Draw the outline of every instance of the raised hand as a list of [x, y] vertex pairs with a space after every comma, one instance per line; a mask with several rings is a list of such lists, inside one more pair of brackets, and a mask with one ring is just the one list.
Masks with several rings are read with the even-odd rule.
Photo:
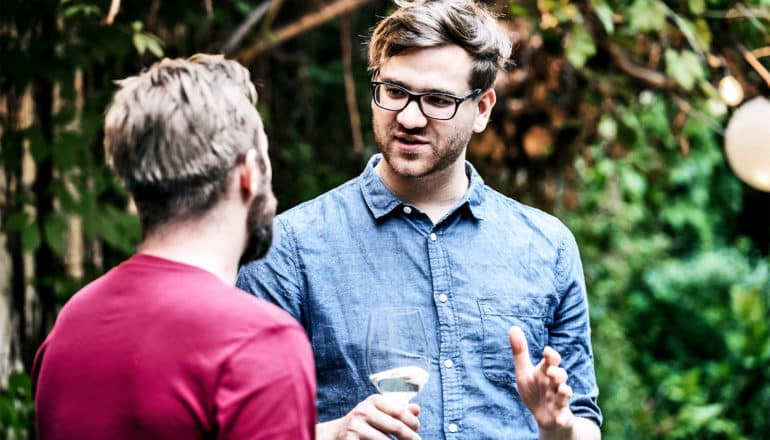
[[567, 383], [567, 372], [559, 366], [562, 357], [551, 347], [546, 347], [543, 352], [544, 358], [536, 365], [532, 364], [529, 354], [527, 341], [521, 328], [514, 326], [509, 330], [509, 337], [513, 353], [516, 382], [517, 388], [522, 400], [535, 417], [541, 432], [564, 431], [570, 431], [575, 421], [575, 417], [569, 408], [569, 402], [573, 391]]
[[419, 436], [416, 432], [419, 427], [418, 415], [420, 410], [418, 405], [412, 404], [405, 406], [401, 403], [389, 399], [382, 395], [377, 394], [370, 396], [354, 408], [345, 416], [339, 419], [325, 423], [319, 424], [316, 432], [318, 440], [389, 440], [388, 434], [395, 436], [399, 440], [419, 440]]

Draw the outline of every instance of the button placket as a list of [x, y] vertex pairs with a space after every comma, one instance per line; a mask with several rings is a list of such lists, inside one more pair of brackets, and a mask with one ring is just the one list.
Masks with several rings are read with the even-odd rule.
[[[448, 257], [443, 248], [443, 243], [437, 231], [428, 235], [427, 246], [428, 256], [430, 263], [430, 274], [432, 282], [434, 304], [438, 316], [439, 332], [438, 362], [440, 386], [442, 390], [443, 400], [443, 417], [445, 421], [459, 420], [462, 413], [463, 398], [462, 391], [461, 370], [452, 359], [457, 354], [456, 325], [457, 325], [454, 307], [450, 301], [452, 283]], [[450, 431], [449, 424], [445, 428], [445, 433], [457, 432], [460, 428], [453, 423], [455, 431]]]

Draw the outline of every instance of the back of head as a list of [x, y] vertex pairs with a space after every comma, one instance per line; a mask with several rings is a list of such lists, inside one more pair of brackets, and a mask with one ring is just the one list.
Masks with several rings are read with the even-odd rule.
[[466, 50], [474, 61], [469, 84], [472, 88], [487, 89], [493, 85], [498, 70], [504, 68], [512, 51], [512, 44], [508, 35], [500, 26], [496, 18], [488, 9], [472, 0], [394, 0], [399, 9], [378, 23], [374, 29], [369, 45], [369, 70], [376, 72], [387, 59], [413, 49], [437, 47], [447, 45], [457, 45]]
[[138, 75], [118, 81], [120, 88], [116, 93], [105, 117], [105, 145], [110, 163], [134, 197], [145, 233], [172, 220], [196, 217], [204, 213], [217, 203], [226, 190], [230, 171], [250, 148], [257, 148], [262, 124], [255, 107], [257, 94], [246, 69], [234, 61], [226, 60], [221, 56], [197, 54], [187, 59], [164, 59]]

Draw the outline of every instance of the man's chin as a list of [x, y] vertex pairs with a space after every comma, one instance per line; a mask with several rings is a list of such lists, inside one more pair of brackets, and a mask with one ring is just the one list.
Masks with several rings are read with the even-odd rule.
[[272, 244], [273, 233], [272, 228], [272, 224], [269, 224], [260, 228], [252, 233], [244, 251], [239, 261], [239, 266], [243, 266], [260, 259], [267, 255]]

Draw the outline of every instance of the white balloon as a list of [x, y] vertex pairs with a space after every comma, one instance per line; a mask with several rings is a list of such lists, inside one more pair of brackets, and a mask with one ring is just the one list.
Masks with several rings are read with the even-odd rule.
[[725, 134], [725, 147], [728, 163], [739, 178], [749, 185], [760, 190], [770, 192], [770, 100], [763, 97], [756, 97], [736, 109], [729, 122]]

